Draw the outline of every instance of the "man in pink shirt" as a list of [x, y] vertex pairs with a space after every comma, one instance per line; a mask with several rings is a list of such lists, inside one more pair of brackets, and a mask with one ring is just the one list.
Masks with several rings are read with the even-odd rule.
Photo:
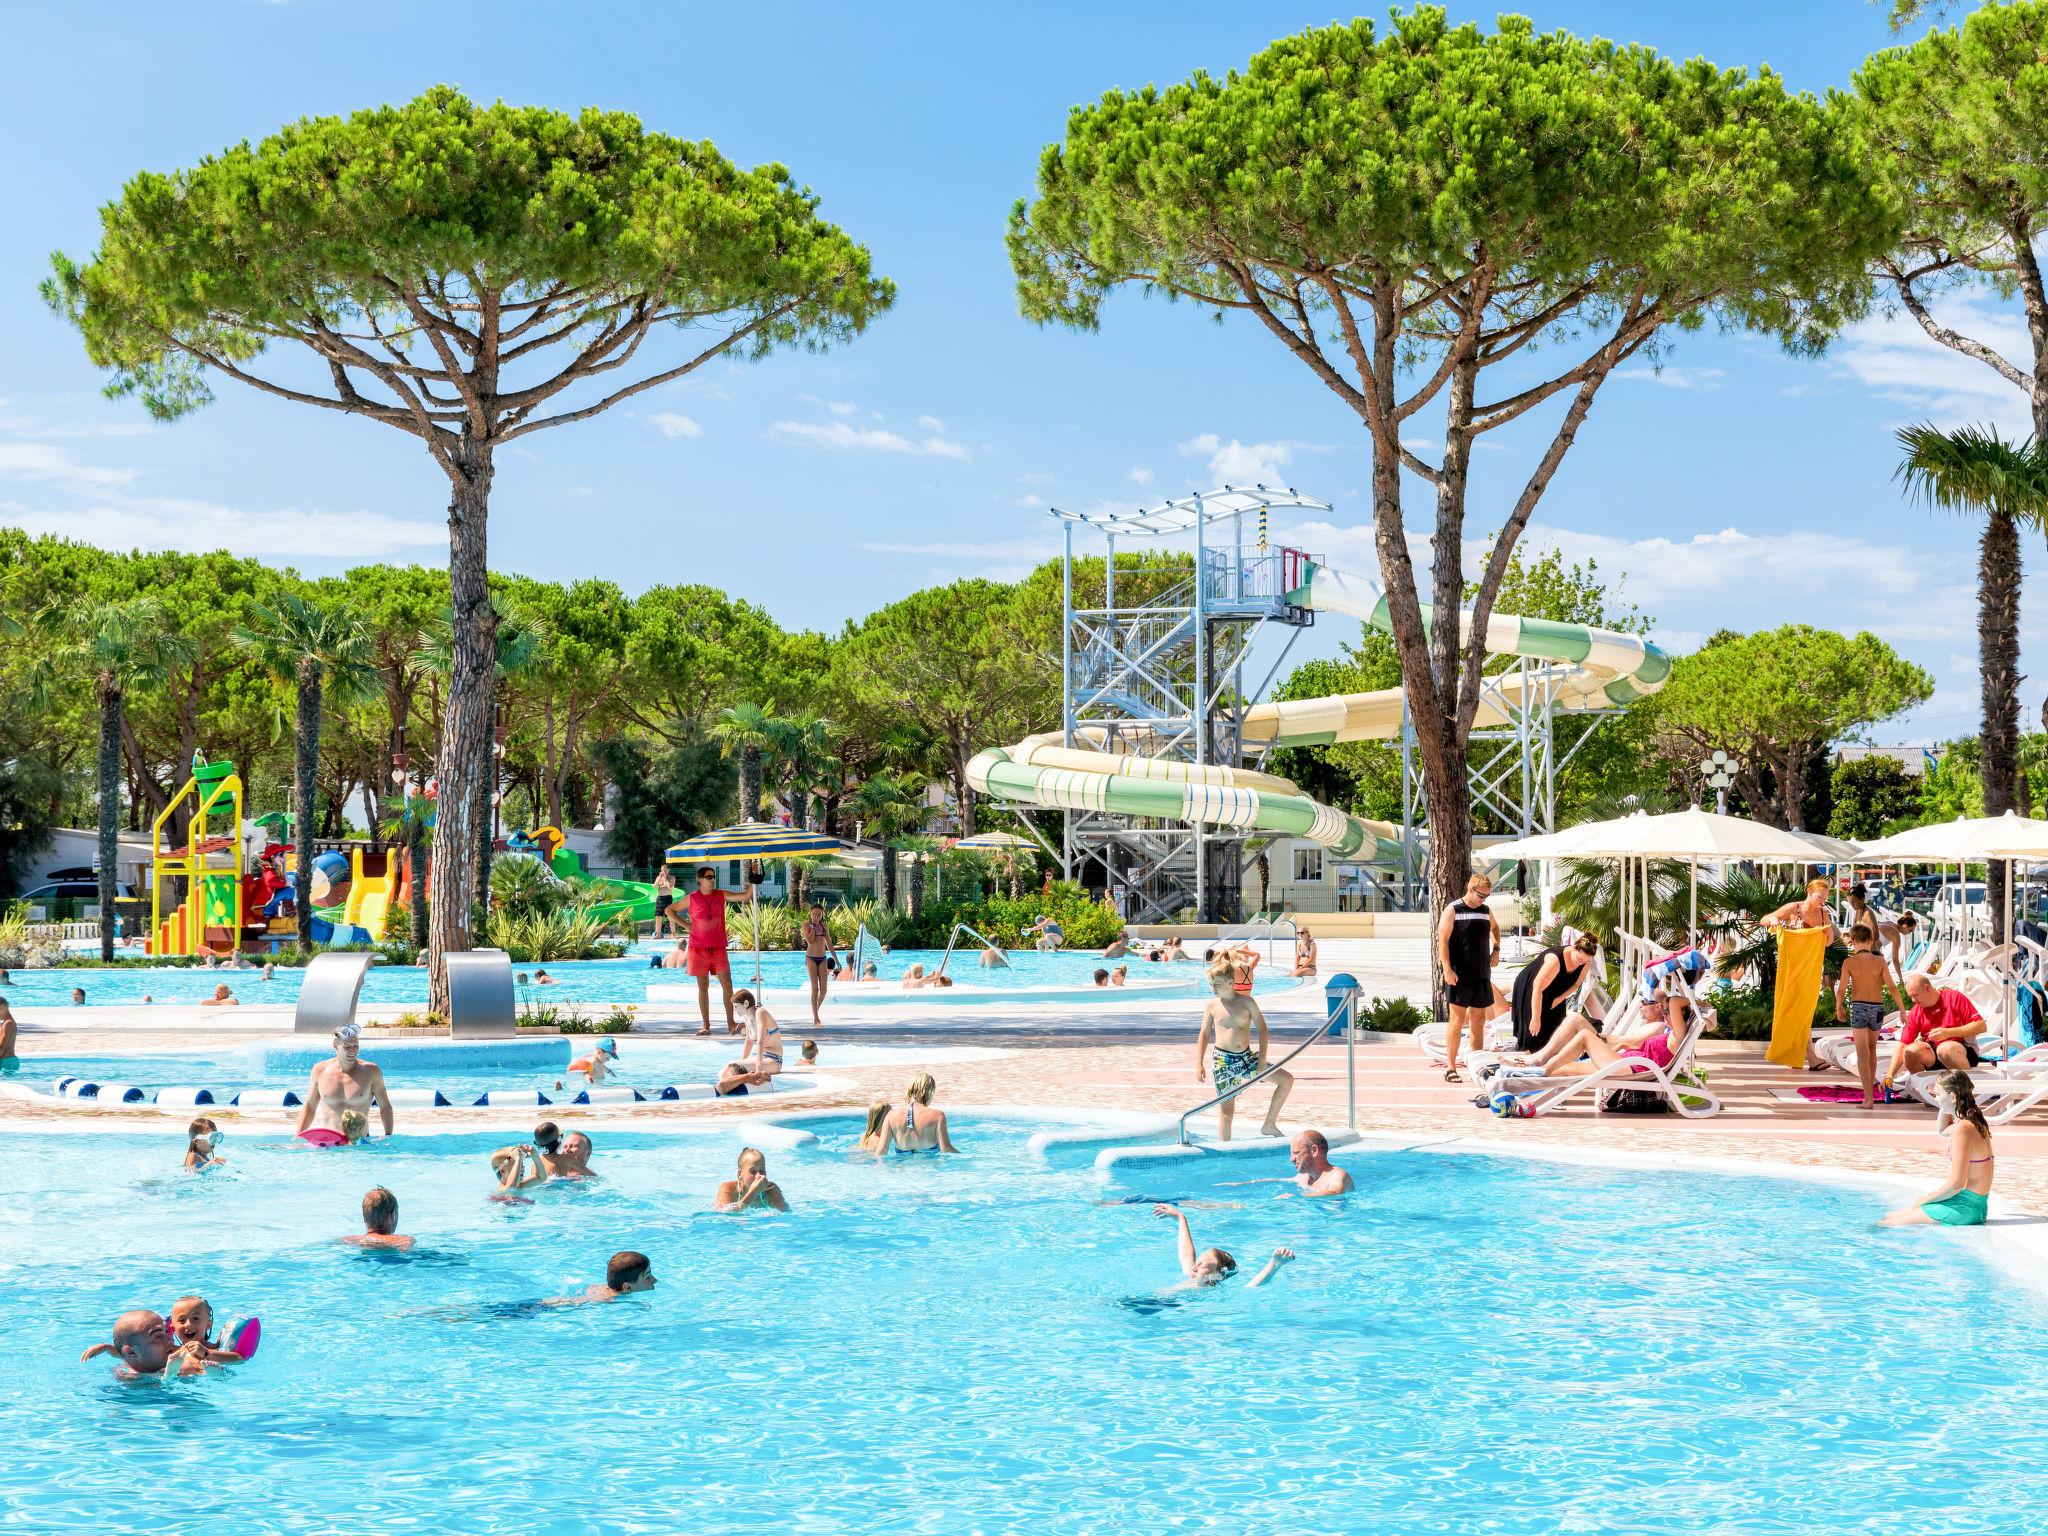
[[1939, 1067], [1965, 1069], [1982, 1063], [1974, 1041], [1983, 1031], [1983, 1018], [1969, 998], [1960, 991], [1939, 987], [1925, 974], [1915, 973], [1907, 978], [1905, 990], [1913, 1005], [1908, 1011], [1885, 1079], [1894, 1079], [1902, 1069], [1911, 1072], [1931, 1071]]

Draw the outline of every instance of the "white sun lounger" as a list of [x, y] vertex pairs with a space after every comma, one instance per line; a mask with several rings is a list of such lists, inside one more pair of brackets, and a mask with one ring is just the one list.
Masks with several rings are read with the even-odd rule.
[[[1590, 1091], [1595, 1114], [1601, 1113], [1601, 1093], [1605, 1089], [1628, 1088], [1654, 1093], [1666, 1099], [1675, 1113], [1688, 1118], [1706, 1118], [1720, 1111], [1720, 1100], [1704, 1087], [1684, 1080], [1699, 1040], [1714, 1018], [1712, 1010], [1694, 999], [1692, 1019], [1667, 1069], [1639, 1056], [1625, 1056], [1587, 1075], [1551, 1078], [1509, 1077], [1495, 1079], [1498, 1085], [1522, 1096], [1529, 1113], [1539, 1115], [1554, 1112]], [[1687, 1098], [1704, 1101], [1698, 1105], [1686, 1103]]]

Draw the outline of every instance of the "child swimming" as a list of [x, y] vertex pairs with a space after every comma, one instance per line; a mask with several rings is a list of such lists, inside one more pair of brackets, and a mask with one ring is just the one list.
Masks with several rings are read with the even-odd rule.
[[212, 1119], [202, 1116], [192, 1120], [188, 1126], [188, 1145], [183, 1164], [183, 1170], [189, 1172], [224, 1166], [224, 1160], [218, 1156], [219, 1145], [224, 1135]]

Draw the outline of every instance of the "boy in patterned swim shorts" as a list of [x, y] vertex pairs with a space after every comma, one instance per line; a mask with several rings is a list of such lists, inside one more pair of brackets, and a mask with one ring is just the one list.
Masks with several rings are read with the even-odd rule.
[[[1235, 1095], [1263, 1070], [1268, 1054], [1267, 1022], [1252, 996], [1235, 991], [1235, 964], [1232, 956], [1220, 953], [1207, 969], [1213, 995], [1204, 1010], [1197, 1050], [1197, 1081], [1207, 1078], [1211, 1066], [1210, 1049], [1214, 1044], [1213, 1071], [1216, 1092], [1231, 1095], [1218, 1106], [1218, 1139], [1229, 1141], [1234, 1119]], [[1274, 1090], [1260, 1134], [1270, 1137], [1279, 1136], [1278, 1116], [1294, 1082], [1287, 1070], [1276, 1069], [1270, 1075]], [[1251, 1037], [1256, 1028], [1256, 1049]]]

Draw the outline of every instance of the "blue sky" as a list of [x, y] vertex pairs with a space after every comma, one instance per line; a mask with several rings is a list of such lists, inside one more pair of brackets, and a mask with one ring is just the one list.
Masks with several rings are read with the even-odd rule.
[[[898, 306], [844, 350], [715, 367], [592, 422], [535, 436], [500, 463], [491, 519], [494, 566], [536, 575], [723, 584], [759, 600], [786, 623], [832, 628], [919, 585], [977, 572], [1014, 576], [1058, 547], [1045, 507], [1137, 502], [1232, 480], [1284, 479], [1335, 504], [1334, 517], [1291, 533], [1333, 563], [1376, 576], [1364, 516], [1365, 452], [1357, 420], [1262, 335], [1134, 294], [1114, 300], [1098, 335], [1036, 329], [1018, 318], [1001, 240], [1004, 218], [1072, 106], [1105, 90], [1237, 66], [1272, 38], [1340, 13], [1297, 3], [590, 5], [573, 24], [552, 5], [202, 0], [190, 6], [84, 4], [13, 11], [0, 91], [7, 233], [0, 255], [0, 520], [124, 547], [230, 548], [317, 573], [369, 560], [442, 560], [445, 481], [410, 437], [223, 386], [218, 404], [176, 425], [151, 428], [136, 405], [105, 402], [76, 339], [36, 298], [48, 250], [90, 251], [99, 208], [137, 168], [171, 169], [296, 117], [400, 100], [445, 80], [480, 98], [630, 109], [659, 130], [711, 140], [737, 161], [781, 160], [901, 286]], [[1613, 380], [1541, 509], [1530, 541], [1597, 558], [1681, 650], [1720, 625], [1748, 630], [1793, 620], [1877, 631], [1938, 676], [1937, 699], [1881, 738], [1926, 740], [1975, 729], [1974, 525], [1907, 506], [1892, 482], [1892, 428], [1912, 420], [2025, 422], [2020, 398], [1984, 368], [1927, 345], [1908, 321], [1872, 318], [1817, 361], [1790, 360], [1765, 339], [1708, 335], [1678, 341], [1663, 370]], [[1858, 0], [1547, 0], [1522, 7], [1541, 25], [1643, 41], [1674, 54], [1777, 69], [1797, 89], [1839, 85], [1888, 36], [1881, 7]], [[1490, 529], [1529, 461], [1513, 445], [1481, 466], [1471, 526]], [[1978, 334], [2021, 349], [2018, 321], [1988, 298], [1951, 313]], [[1325, 622], [1296, 654], [1331, 651], [1350, 626]], [[2032, 582], [2025, 617], [2031, 662], [2045, 645]], [[2022, 708], [2035, 719], [2043, 687], [2027, 683]]]

